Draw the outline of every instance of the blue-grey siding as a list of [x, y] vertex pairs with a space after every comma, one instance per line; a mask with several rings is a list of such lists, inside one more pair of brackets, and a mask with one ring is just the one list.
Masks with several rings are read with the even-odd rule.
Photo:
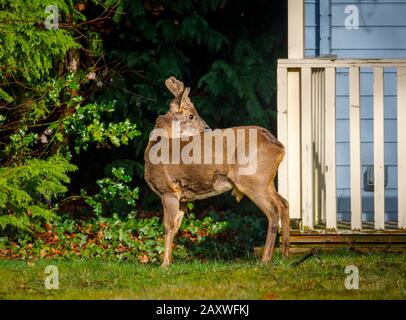
[[310, 57], [314, 57], [319, 55], [319, 42], [318, 37], [320, 33], [319, 12], [318, 0], [305, 0], [305, 56]]
[[[326, 54], [333, 54], [340, 58], [406, 58], [406, 0], [305, 0], [305, 57], [315, 57]], [[339, 68], [336, 75], [337, 89], [336, 103], [337, 107], [336, 115], [337, 181], [337, 199], [339, 215], [339, 219], [350, 220], [350, 172], [349, 125], [349, 97], [348, 68]], [[397, 132], [396, 77], [396, 70], [392, 68], [385, 68], [384, 77], [385, 138], [385, 164], [388, 168], [388, 184], [385, 190], [386, 214], [386, 220], [397, 220], [397, 147], [396, 136]], [[361, 101], [361, 146], [362, 182], [367, 166], [373, 165], [373, 76], [372, 69], [362, 68], [360, 78]], [[356, 5], [359, 10], [359, 29], [347, 30], [344, 23], [346, 17], [345, 10], [346, 5]], [[372, 192], [362, 190], [363, 220], [373, 220], [374, 205]]]
[[[402, 58], [406, 57], [406, 0], [305, 0], [305, 56], [312, 57], [322, 54], [335, 54], [340, 58]], [[359, 10], [359, 29], [346, 30], [345, 26], [345, 20], [347, 15], [344, 8], [349, 5], [356, 5]], [[330, 41], [326, 46], [326, 39]]]

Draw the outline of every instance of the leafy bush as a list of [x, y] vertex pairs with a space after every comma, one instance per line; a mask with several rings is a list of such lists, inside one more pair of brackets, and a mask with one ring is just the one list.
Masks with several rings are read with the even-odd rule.
[[76, 170], [76, 167], [60, 156], [54, 156], [45, 160], [35, 159], [27, 160], [25, 164], [0, 168], [0, 234], [9, 234], [13, 232], [17, 233], [23, 231], [39, 231], [41, 223], [50, 223], [55, 217], [55, 213], [51, 201], [57, 197], [64, 194], [67, 190], [66, 184], [70, 181], [67, 173]]
[[[15, 241], [11, 242], [5, 237], [0, 239], [0, 257], [29, 259], [46, 258], [75, 258], [80, 257], [91, 258], [98, 257], [121, 260], [125, 259], [136, 260], [143, 263], [156, 263], [161, 261], [164, 249], [164, 232], [162, 222], [158, 217], [140, 218], [130, 214], [126, 217], [120, 217], [116, 214], [110, 217], [95, 217], [88, 220], [75, 220], [65, 216], [55, 225], [47, 224], [44, 231], [37, 233], [34, 240], [28, 237], [21, 237]], [[258, 242], [262, 244], [265, 227], [264, 220], [256, 216], [243, 216], [230, 213], [219, 214], [212, 212], [198, 219], [194, 213], [185, 216], [174, 244], [174, 258], [179, 260], [202, 259], [230, 259], [243, 256], [252, 253], [253, 245]]]
[[197, 219], [193, 213], [185, 217], [180, 230], [181, 236], [178, 242], [185, 246], [192, 256], [198, 257], [202, 259], [230, 259], [252, 254], [255, 245], [262, 245], [265, 238], [266, 226], [265, 218], [261, 215], [243, 215], [230, 212], [225, 212], [219, 213], [215, 212], [211, 212], [201, 219]]
[[135, 202], [138, 198], [138, 187], [132, 189], [128, 184], [131, 183], [132, 179], [130, 175], [125, 174], [125, 169], [121, 167], [119, 168], [112, 168], [112, 178], [106, 178], [98, 180], [97, 184], [100, 190], [99, 193], [92, 196], [87, 196], [84, 190], [81, 195], [85, 198], [85, 202], [92, 207], [93, 211], [96, 215], [100, 215], [104, 212], [125, 213], [135, 208], [136, 202]]
[[70, 116], [63, 120], [65, 134], [71, 135], [74, 140], [74, 148], [76, 153], [87, 150], [91, 143], [104, 143], [107, 141], [116, 147], [118, 147], [123, 144], [125, 145], [134, 138], [141, 134], [136, 128], [135, 124], [131, 123], [129, 119], [119, 122], [112, 122], [101, 119], [107, 114], [115, 111], [115, 102], [110, 102], [108, 103], [94, 103], [83, 105], [78, 104], [74, 113]]

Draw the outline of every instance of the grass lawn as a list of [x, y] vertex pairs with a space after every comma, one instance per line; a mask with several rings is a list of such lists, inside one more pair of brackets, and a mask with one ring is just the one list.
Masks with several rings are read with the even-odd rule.
[[[162, 269], [155, 265], [115, 261], [93, 260], [42, 260], [30, 262], [19, 260], [0, 260], [0, 299], [406, 299], [406, 255], [381, 254], [359, 255], [345, 251], [324, 253], [311, 257], [299, 264], [295, 264], [301, 257], [295, 256], [285, 260], [276, 255], [272, 264], [261, 264], [255, 258], [230, 262], [214, 261], [205, 263], [197, 262], [184, 263], [177, 261], [169, 269]], [[56, 265], [59, 270], [59, 290], [48, 290], [44, 287], [45, 267], [50, 264]], [[359, 269], [359, 290], [345, 290], [344, 282], [347, 275], [344, 271], [347, 265], [356, 265]]]

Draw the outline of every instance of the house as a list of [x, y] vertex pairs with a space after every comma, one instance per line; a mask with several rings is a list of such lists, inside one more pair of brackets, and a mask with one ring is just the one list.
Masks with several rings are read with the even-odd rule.
[[278, 179], [278, 191], [289, 200], [291, 219], [299, 221], [301, 231], [319, 231], [336, 233], [345, 229], [347, 233], [364, 233], [370, 230], [398, 233], [406, 227], [406, 0], [288, 0], [288, 58], [278, 60], [278, 138], [286, 147], [286, 156], [280, 167]]

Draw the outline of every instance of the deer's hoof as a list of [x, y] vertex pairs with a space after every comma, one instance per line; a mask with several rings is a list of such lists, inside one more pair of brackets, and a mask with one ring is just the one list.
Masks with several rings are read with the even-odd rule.
[[290, 257], [289, 256], [289, 245], [284, 245], [282, 248], [281, 252], [283, 257], [286, 258]]
[[261, 262], [262, 263], [267, 263], [271, 262], [272, 258], [273, 257], [262, 257]]

